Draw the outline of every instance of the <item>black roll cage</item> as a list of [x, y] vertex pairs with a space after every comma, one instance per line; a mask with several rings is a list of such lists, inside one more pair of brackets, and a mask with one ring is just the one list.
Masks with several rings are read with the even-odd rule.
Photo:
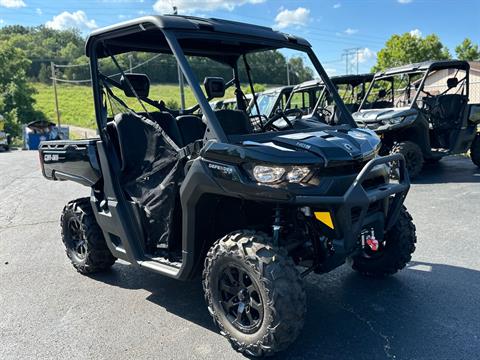
[[[352, 127], [358, 127], [343, 103], [334, 86], [308, 43], [290, 39], [286, 34], [284, 41], [260, 36], [248, 35], [218, 33], [209, 28], [201, 29], [165, 29], [160, 21], [163, 17], [147, 17], [144, 22], [115, 25], [102, 31], [96, 31], [87, 39], [86, 52], [90, 60], [94, 101], [97, 125], [101, 139], [107, 142], [109, 141], [106, 131], [107, 118], [102, 99], [101, 82], [98, 64], [98, 59], [131, 51], [143, 51], [161, 53], [170, 53], [174, 55], [182, 72], [190, 86], [200, 108], [207, 121], [206, 139], [227, 143], [228, 139], [200, 87], [199, 82], [187, 60], [186, 55], [193, 55], [209, 57], [214, 60], [226, 63], [234, 69], [239, 58], [249, 52], [271, 50], [281, 48], [288, 48], [305, 52], [339, 107], [344, 123]], [[184, 51], [179, 42], [191, 39], [205, 39], [228, 43], [233, 46], [227, 49], [208, 50], [191, 48]], [[163, 45], [160, 38], [158, 44], [144, 43], [140, 41], [142, 33], [153, 28], [163, 35], [166, 41]], [[127, 44], [118, 40], [137, 34], [138, 38], [135, 44]], [[247, 51], [239, 46], [242, 41], [252, 47], [253, 51]], [[272, 37], [280, 34], [268, 29], [272, 33]], [[238, 78], [238, 72], [234, 72], [234, 77]], [[252, 26], [254, 30], [258, 27]], [[259, 27], [263, 31], [267, 31]]]
[[416, 74], [423, 74], [418, 88], [414, 97], [411, 101], [409, 108], [417, 107], [417, 100], [424, 88], [427, 79], [433, 72], [450, 69], [460, 70], [465, 70], [465, 77], [460, 80], [459, 83], [465, 80], [465, 95], [469, 98], [469, 72], [470, 68], [468, 62], [462, 61], [443, 61], [441, 62], [434, 62], [422, 64], [417, 64], [407, 65], [403, 67], [391, 69], [384, 72], [380, 72], [375, 75], [359, 107], [358, 111], [362, 110], [374, 86], [376, 81], [383, 80], [390, 81], [392, 85], [392, 101], [394, 104], [394, 77], [399, 75], [406, 74], [409, 76]]

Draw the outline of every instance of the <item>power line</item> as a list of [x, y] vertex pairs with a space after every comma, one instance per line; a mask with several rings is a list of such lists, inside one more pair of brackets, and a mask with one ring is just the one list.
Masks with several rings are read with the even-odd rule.
[[357, 73], [356, 74], [360, 73], [359, 72], [359, 60], [360, 52], [363, 48], [354, 48], [344, 49], [342, 55], [345, 58], [345, 62], [346, 68], [345, 68], [347, 76], [349, 74]]

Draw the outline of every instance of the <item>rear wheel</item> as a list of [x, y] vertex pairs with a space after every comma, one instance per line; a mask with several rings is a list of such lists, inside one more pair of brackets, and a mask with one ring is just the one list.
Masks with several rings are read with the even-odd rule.
[[117, 259], [111, 253], [106, 244], [103, 234], [96, 221], [88, 198], [81, 198], [72, 201], [67, 204], [64, 209], [61, 217], [62, 239], [66, 249], [66, 253], [72, 264], [80, 273], [86, 274], [103, 271], [109, 269]]
[[404, 156], [406, 163], [406, 167], [410, 178], [414, 178], [418, 176], [422, 169], [424, 160], [422, 151], [418, 145], [410, 141], [404, 141], [406, 142], [401, 142], [394, 145], [391, 151], [393, 153], [400, 153]]
[[379, 277], [393, 274], [404, 268], [411, 259], [411, 255], [415, 251], [416, 237], [416, 229], [411, 216], [407, 211], [405, 207], [403, 207], [394, 226], [386, 233], [383, 242], [379, 244], [379, 249], [373, 252], [368, 247], [359, 254], [351, 258], [352, 268], [361, 273], [368, 276]]
[[477, 166], [480, 167], [480, 134], [477, 134], [475, 138], [472, 143], [470, 150], [470, 154], [472, 162]]
[[226, 236], [215, 243], [206, 257], [203, 275], [203, 286], [208, 307], [215, 323], [236, 350], [250, 356], [258, 356], [269, 355], [287, 348], [298, 336], [303, 326], [306, 304], [306, 297], [301, 277], [292, 260], [283, 249], [270, 245], [268, 237], [264, 234], [251, 231], [239, 231]]

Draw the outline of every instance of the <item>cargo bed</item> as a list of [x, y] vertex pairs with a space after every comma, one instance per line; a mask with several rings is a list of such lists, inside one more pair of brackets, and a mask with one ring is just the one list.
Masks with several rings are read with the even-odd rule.
[[40, 143], [39, 148], [39, 153], [43, 176], [50, 180], [69, 180], [74, 181], [86, 186], [92, 186], [100, 180], [101, 176], [101, 171], [99, 165], [97, 151], [97, 142], [101, 140], [97, 138], [78, 140], [65, 140], [45, 141]]

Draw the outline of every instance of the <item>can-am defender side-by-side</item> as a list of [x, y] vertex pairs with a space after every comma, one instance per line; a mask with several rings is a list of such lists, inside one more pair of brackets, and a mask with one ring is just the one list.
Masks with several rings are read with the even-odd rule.
[[[47, 179], [76, 181], [92, 188], [91, 197], [68, 202], [61, 217], [62, 238], [73, 266], [82, 274], [106, 270], [119, 258], [139, 267], [180, 280], [191, 279], [201, 272], [208, 309], [222, 333], [239, 352], [254, 356], [268, 355], [284, 349], [297, 338], [303, 325], [306, 309], [306, 295], [301, 281], [307, 274], [327, 272], [349, 261], [355, 270], [372, 277], [392, 274], [406, 266], [415, 248], [415, 227], [403, 203], [409, 188], [408, 174], [402, 166], [398, 182], [389, 182], [388, 162], [404, 160], [401, 154], [384, 157], [376, 156], [381, 141], [371, 130], [358, 129], [306, 40], [263, 27], [222, 20], [175, 16], [150, 16], [97, 30], [87, 40], [86, 51], [90, 60], [96, 115], [100, 139], [42, 142], [40, 153], [43, 174]], [[339, 108], [341, 123], [337, 126], [319, 125], [306, 129], [297, 121], [285, 130], [278, 130], [270, 119], [262, 119], [258, 130], [250, 124], [240, 84], [239, 65], [246, 69], [248, 83], [254, 94], [251, 52], [297, 50], [310, 60]], [[177, 116], [150, 97], [147, 75], [125, 73], [120, 64], [129, 64], [125, 54], [136, 51], [175, 57], [197, 101], [202, 115], [194, 115], [194, 108]], [[205, 79], [202, 89], [191, 62], [203, 60], [214, 70], [217, 63], [230, 67], [234, 79], [225, 83], [223, 78], [212, 76]], [[239, 110], [212, 110], [208, 101], [223, 97], [226, 85], [234, 83]], [[118, 68], [119, 76], [108, 76], [102, 72], [102, 65], [109, 60]], [[132, 99], [142, 106], [133, 110]]]
[[446, 155], [465, 153], [470, 150], [471, 160], [480, 167], [480, 138], [477, 127], [480, 122], [480, 104], [469, 103], [469, 64], [465, 61], [451, 60], [453, 61], [435, 61], [406, 65], [377, 73], [358, 111], [352, 115], [360, 127], [366, 127], [377, 132], [382, 138], [382, 154], [399, 153], [404, 155], [411, 178], [418, 176], [425, 162], [436, 162]]
[[250, 117], [258, 116], [258, 112], [267, 119], [272, 117], [280, 111], [284, 110], [286, 104], [294, 87], [293, 85], [287, 85], [289, 86], [284, 86], [268, 89], [258, 94], [257, 99], [257, 105], [253, 101], [247, 110]]
[[[304, 115], [324, 111], [330, 109], [327, 113], [331, 113], [330, 118], [336, 110], [334, 108], [335, 104], [331, 99], [326, 90], [325, 85], [319, 80], [310, 80], [297, 85], [293, 90], [291, 95], [287, 103], [287, 109], [301, 109]], [[373, 74], [353, 74], [347, 75], [332, 76], [330, 79], [335, 86], [344, 104], [351, 113], [357, 111], [364, 97], [369, 84], [373, 79]]]
[[[284, 113], [298, 117], [311, 118], [329, 124], [333, 124], [337, 123], [339, 119], [336, 110], [336, 105], [325, 86], [321, 80], [310, 80], [297, 85], [293, 89], [284, 109]], [[334, 76], [329, 79], [335, 86], [343, 102], [350, 113], [357, 111], [369, 85], [373, 78], [373, 74], [352, 74], [348, 75]]]

